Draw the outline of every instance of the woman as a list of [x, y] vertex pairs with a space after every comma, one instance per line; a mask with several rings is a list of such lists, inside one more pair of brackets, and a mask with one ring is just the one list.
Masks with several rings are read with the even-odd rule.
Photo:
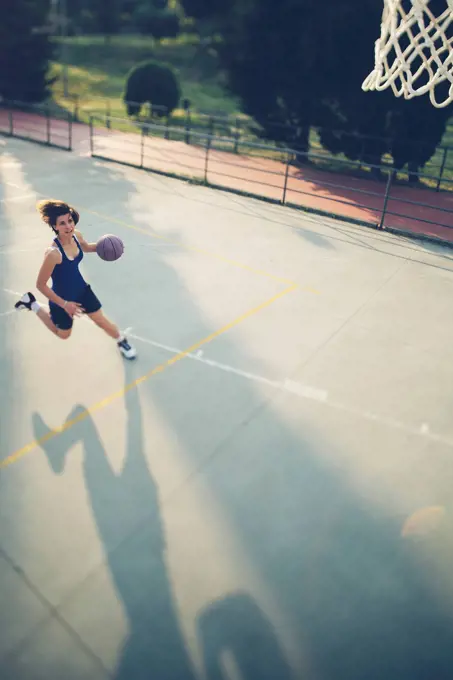
[[[117, 341], [118, 348], [125, 358], [132, 359], [136, 357], [136, 352], [115, 324], [105, 317], [101, 309], [101, 303], [83, 277], [79, 269], [79, 265], [85, 253], [96, 252], [96, 244], [86, 242], [81, 233], [75, 228], [81, 218], [76, 210], [64, 202], [55, 200], [43, 200], [36, 205], [43, 221], [50, 226], [56, 235], [52, 245], [46, 251], [44, 259], [38, 275], [36, 287], [49, 301], [49, 312], [42, 307], [31, 292], [25, 293], [15, 305], [15, 309], [34, 311], [47, 328], [61, 339], [70, 338], [74, 317], [85, 313], [111, 337]], [[52, 277], [52, 288], [48, 286], [48, 279]]]

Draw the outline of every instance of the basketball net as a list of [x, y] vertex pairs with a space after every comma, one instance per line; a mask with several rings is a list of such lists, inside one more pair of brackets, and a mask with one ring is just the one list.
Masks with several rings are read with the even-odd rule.
[[[375, 44], [375, 67], [362, 84], [362, 89], [366, 91], [372, 90], [381, 91], [391, 87], [396, 96], [408, 99], [428, 93], [432, 104], [439, 109], [447, 106], [453, 99], [453, 27], [449, 28], [453, 20], [453, 0], [384, 0], [380, 37]], [[446, 82], [448, 89], [439, 97], [438, 85]], [[434, 5], [441, 9], [436, 16], [433, 12]]]

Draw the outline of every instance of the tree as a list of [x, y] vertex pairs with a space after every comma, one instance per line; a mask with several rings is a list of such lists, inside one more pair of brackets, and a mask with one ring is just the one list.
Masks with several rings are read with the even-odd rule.
[[[206, 46], [211, 45], [214, 41], [214, 37], [223, 32], [223, 30], [235, 13], [236, 0], [179, 0], [179, 3], [183, 10], [185, 15], [195, 21], [195, 29], [202, 40], [202, 48]], [[242, 0], [244, 6], [249, 0]]]
[[400, 171], [407, 163], [408, 167], [408, 178], [410, 182], [418, 181], [418, 173], [433, 155], [441, 141], [453, 109], [452, 105], [438, 110], [432, 106], [428, 96], [422, 96], [410, 101], [402, 99], [398, 101], [398, 106], [394, 111], [389, 121], [391, 141], [390, 151], [392, 155], [394, 168]]
[[108, 40], [112, 35], [117, 34], [121, 23], [120, 12], [120, 0], [95, 0], [93, 11], [95, 22], [99, 31], [106, 36]]
[[225, 15], [230, 10], [234, 3], [234, 0], [180, 0], [180, 3], [186, 15], [197, 20], [208, 20], [220, 15]]
[[165, 115], [170, 113], [178, 104], [181, 96], [179, 83], [175, 73], [169, 66], [153, 60], [136, 65], [129, 73], [126, 84], [124, 99], [129, 116], [139, 115], [142, 105], [148, 101], [158, 115]]
[[[260, 123], [266, 136], [273, 136], [278, 129], [280, 141], [293, 142], [296, 129], [299, 149], [308, 149], [308, 136], [310, 125], [323, 123], [335, 108], [341, 88], [351, 89], [351, 81], [356, 81], [366, 66], [366, 52], [370, 52], [368, 62], [371, 66], [373, 55], [373, 39], [363, 30], [356, 30], [375, 4], [372, 0], [364, 0], [358, 5], [350, 0], [323, 0], [281, 0], [277, 3], [272, 0], [248, 0], [244, 3], [237, 0], [232, 20], [222, 29], [223, 41], [220, 56], [229, 74], [230, 87], [242, 98], [246, 111]], [[380, 13], [375, 11], [378, 26]], [[367, 25], [375, 29], [370, 18]]]
[[41, 102], [48, 97], [51, 80], [48, 76], [50, 63], [53, 56], [53, 47], [49, 39], [47, 26], [49, 6], [47, 0], [2, 0], [2, 19], [0, 25], [0, 96], [6, 99], [30, 102]]
[[[390, 91], [365, 93], [361, 88], [363, 81], [374, 66], [374, 44], [379, 34], [382, 5], [374, 0], [322, 0], [240, 0], [236, 0], [232, 12], [219, 23], [223, 41], [218, 54], [229, 75], [230, 87], [242, 100], [245, 109], [262, 127], [264, 136], [285, 142], [299, 150], [307, 150], [310, 125], [323, 127], [321, 138], [325, 147], [335, 153], [343, 152], [350, 158], [361, 158], [370, 163], [379, 164], [383, 153], [391, 150], [395, 126], [391, 124], [392, 116], [401, 109], [401, 103]], [[433, 107], [425, 107], [426, 125], [419, 125], [416, 134], [422, 137], [427, 127], [439, 123], [442, 117]], [[412, 102], [407, 102], [408, 113]], [[189, 0], [202, 4], [202, 0]]]
[[143, 2], [136, 7], [133, 14], [133, 21], [135, 25], [141, 33], [151, 35], [157, 40], [167, 37], [175, 37], [179, 34], [180, 28], [180, 23], [179, 16], [174, 12], [164, 8], [158, 8], [155, 3], [151, 3], [149, 2]]

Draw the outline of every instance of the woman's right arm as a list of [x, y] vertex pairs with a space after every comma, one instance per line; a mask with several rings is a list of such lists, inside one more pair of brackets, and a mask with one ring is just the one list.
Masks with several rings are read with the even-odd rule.
[[39, 291], [52, 302], [59, 305], [64, 308], [67, 302], [55, 293], [47, 284], [47, 283], [53, 272], [55, 265], [59, 263], [61, 257], [60, 252], [52, 248], [46, 253], [37, 278], [36, 286]]

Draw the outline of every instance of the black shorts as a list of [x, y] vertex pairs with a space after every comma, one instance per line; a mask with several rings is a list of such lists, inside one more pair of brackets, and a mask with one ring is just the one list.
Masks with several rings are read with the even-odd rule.
[[[56, 327], [62, 330], [68, 330], [72, 328], [73, 324], [73, 319], [61, 306], [49, 301], [50, 316]], [[101, 309], [101, 303], [88, 284], [77, 300], [70, 300], [70, 302], [77, 302], [82, 306], [84, 313], [91, 314]]]

